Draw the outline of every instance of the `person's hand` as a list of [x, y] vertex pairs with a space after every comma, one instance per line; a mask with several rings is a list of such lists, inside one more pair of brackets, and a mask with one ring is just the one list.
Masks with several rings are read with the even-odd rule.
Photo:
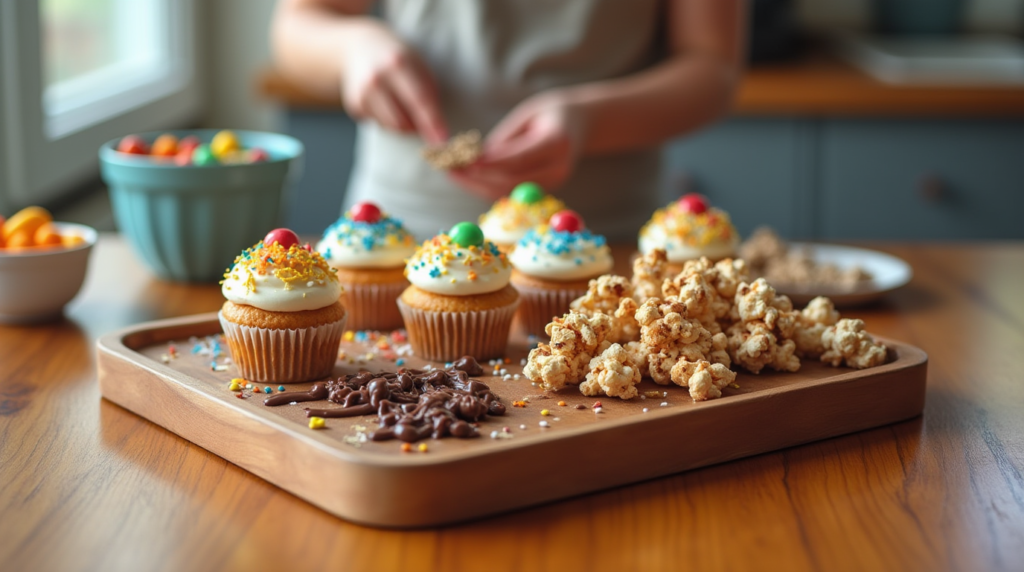
[[423, 61], [386, 27], [374, 22], [367, 22], [352, 39], [354, 48], [346, 50], [342, 66], [343, 74], [342, 97], [345, 108], [354, 118], [374, 120], [387, 129], [403, 133], [417, 133], [430, 145], [442, 144], [448, 137], [447, 128], [440, 110], [436, 86], [431, 73]]
[[518, 184], [525, 181], [533, 181], [548, 191], [558, 188], [573, 172], [585, 135], [584, 115], [580, 107], [558, 92], [547, 92], [529, 98], [516, 107], [493, 129], [484, 142], [483, 152], [478, 160], [467, 167], [449, 172], [451, 179], [470, 191], [491, 201], [506, 195]]

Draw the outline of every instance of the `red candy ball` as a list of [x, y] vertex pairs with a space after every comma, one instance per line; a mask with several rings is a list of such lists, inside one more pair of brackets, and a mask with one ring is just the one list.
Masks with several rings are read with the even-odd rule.
[[177, 147], [179, 152], [189, 151], [190, 155], [192, 151], [202, 143], [195, 135], [189, 135], [184, 137], [179, 141]]
[[260, 148], [252, 148], [248, 154], [248, 159], [250, 163], [256, 163], [265, 162], [269, 160], [269, 154], [264, 150]]
[[266, 245], [271, 245], [276, 242], [286, 249], [299, 244], [299, 238], [291, 229], [282, 228], [271, 230], [262, 241]]
[[700, 194], [696, 193], [691, 193], [681, 197], [678, 203], [680, 208], [685, 212], [694, 214], [698, 214], [706, 212], [709, 206], [707, 198]]
[[123, 153], [144, 155], [149, 154], [149, 147], [145, 141], [142, 138], [135, 135], [128, 135], [121, 139], [118, 145], [117, 150]]
[[353, 221], [369, 223], [375, 223], [379, 221], [381, 217], [381, 211], [375, 204], [368, 202], [363, 202], [355, 204], [349, 211]]
[[549, 225], [553, 230], [561, 232], [577, 232], [584, 229], [585, 226], [582, 217], [574, 211], [570, 210], [563, 210], [552, 215], [549, 221]]

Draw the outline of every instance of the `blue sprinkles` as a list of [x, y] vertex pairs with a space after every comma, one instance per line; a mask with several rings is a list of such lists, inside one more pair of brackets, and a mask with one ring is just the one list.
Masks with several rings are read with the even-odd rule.
[[277, 387], [279, 392], [284, 392], [286, 388], [282, 385], [281, 385]]

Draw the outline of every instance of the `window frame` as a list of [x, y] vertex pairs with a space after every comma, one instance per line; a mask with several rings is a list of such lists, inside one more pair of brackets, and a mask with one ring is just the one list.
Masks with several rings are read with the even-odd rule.
[[43, 102], [45, 83], [43, 69], [40, 0], [19, 0], [15, 2], [0, 2], [0, 210], [9, 211], [30, 204], [45, 204], [53, 202], [98, 174], [97, 150], [103, 142], [130, 133], [173, 127], [198, 118], [203, 110], [203, 88], [198, 62], [196, 41], [200, 35], [195, 0], [164, 0], [168, 16], [168, 45], [172, 59], [172, 81], [146, 84], [122, 91], [72, 110], [66, 116], [47, 116]]

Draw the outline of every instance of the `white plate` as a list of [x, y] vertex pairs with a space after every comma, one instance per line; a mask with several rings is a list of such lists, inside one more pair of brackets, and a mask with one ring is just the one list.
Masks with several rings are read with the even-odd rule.
[[843, 269], [858, 265], [872, 275], [872, 280], [865, 280], [853, 290], [817, 286], [804, 288], [773, 284], [779, 292], [788, 295], [797, 307], [801, 307], [817, 296], [828, 296], [838, 306], [852, 306], [873, 301], [892, 291], [904, 286], [910, 282], [913, 273], [911, 267], [904, 260], [879, 251], [835, 245], [798, 242], [788, 242], [789, 250], [805, 250], [813, 260], [820, 264], [831, 264]]

